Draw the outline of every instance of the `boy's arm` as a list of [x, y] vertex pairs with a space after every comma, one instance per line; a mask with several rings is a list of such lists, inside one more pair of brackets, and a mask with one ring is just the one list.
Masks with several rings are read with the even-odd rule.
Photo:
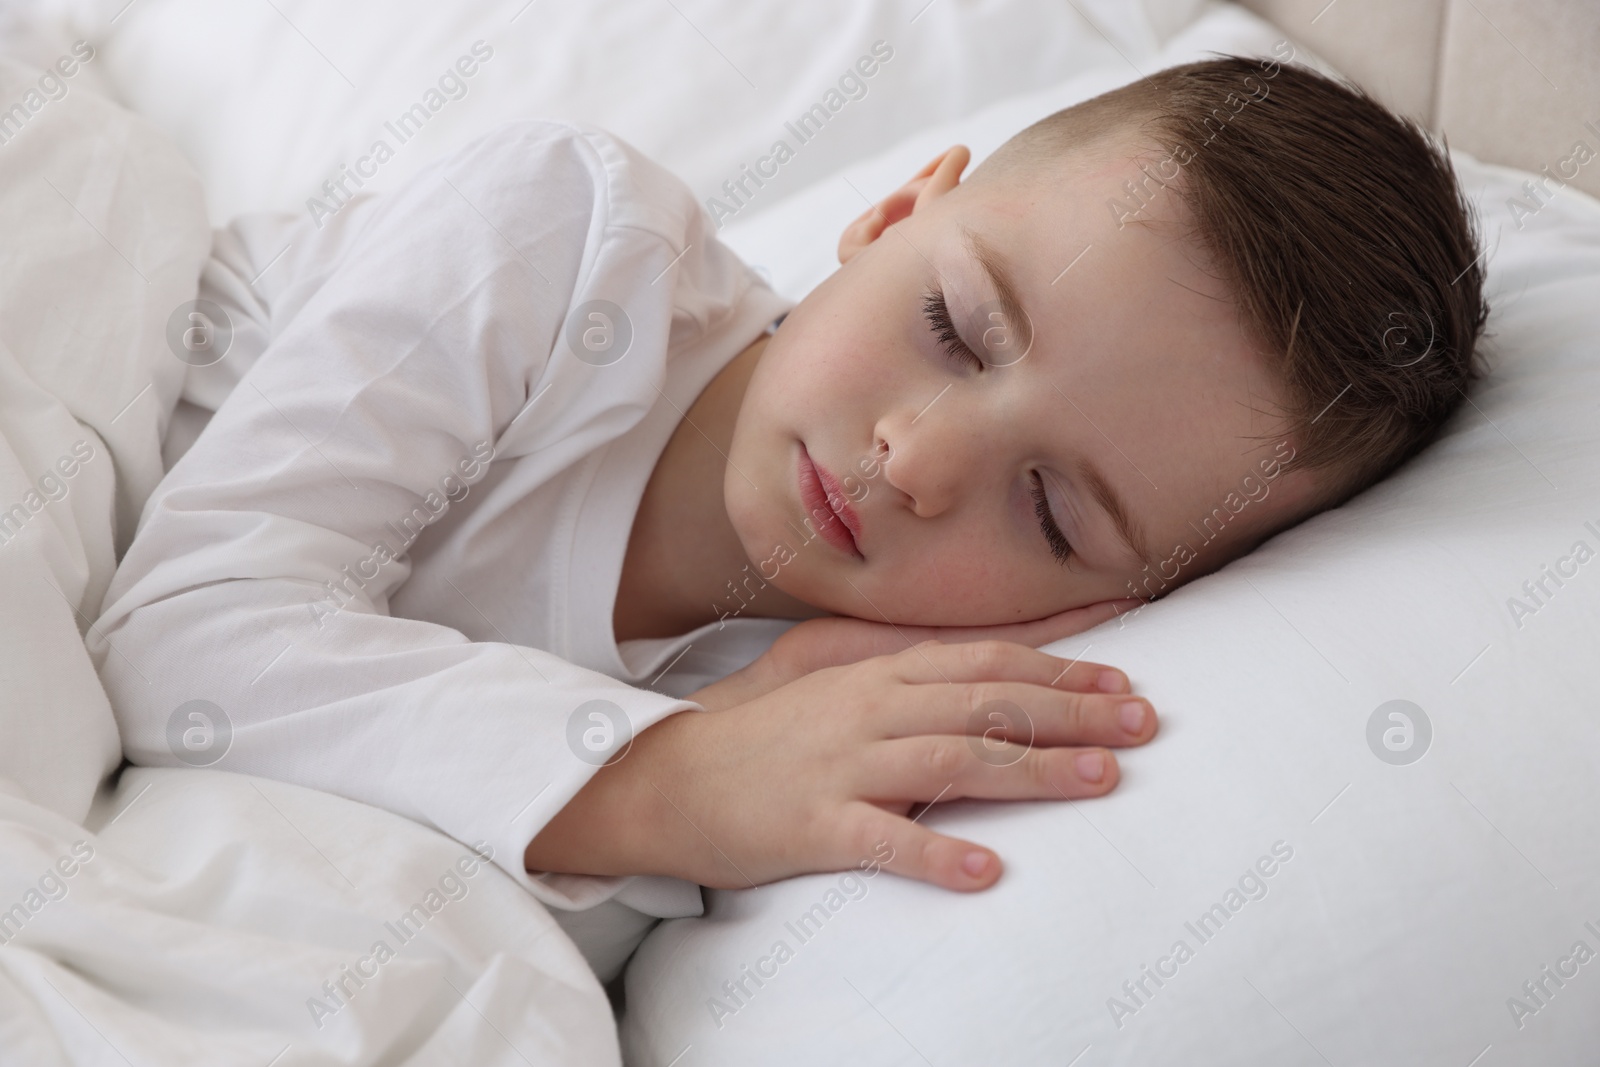
[[[568, 717], [589, 699], [617, 704], [638, 730], [693, 704], [633, 688], [545, 652], [500, 641], [472, 641], [451, 627], [389, 615], [389, 600], [410, 575], [411, 562], [376, 556], [378, 544], [403, 552], [405, 531], [443, 508], [442, 482], [485, 503], [487, 464], [548, 443], [532, 432], [591, 376], [609, 371], [621, 404], [656, 399], [649, 375], [551, 360], [551, 348], [592, 258], [585, 255], [605, 191], [591, 145], [563, 126], [519, 123], [485, 139], [373, 204], [359, 238], [327, 253], [329, 276], [239, 384], [202, 435], [153, 495], [89, 639], [131, 759], [143, 764], [201, 763], [322, 789], [406, 815], [469, 843], [489, 843], [497, 862], [554, 907], [585, 907], [615, 891], [616, 883], [526, 876], [521, 855], [532, 836], [595, 772], [567, 743]], [[670, 321], [670, 286], [646, 287], [673, 255], [660, 241], [606, 276], [647, 293], [632, 312], [640, 331]], [[479, 610], [488, 628], [505, 608], [456, 588], [466, 617]], [[197, 706], [221, 751], [189, 749]], [[527, 405], [547, 385], [543, 408]]]

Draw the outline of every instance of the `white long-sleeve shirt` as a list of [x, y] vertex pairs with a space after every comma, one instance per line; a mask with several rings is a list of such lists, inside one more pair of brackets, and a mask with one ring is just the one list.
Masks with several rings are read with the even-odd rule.
[[[548, 905], [573, 912], [612, 898], [628, 879], [526, 874], [521, 859], [528, 843], [604, 761], [589, 748], [697, 705], [638, 688], [699, 633], [619, 650], [612, 631], [613, 605], [634, 514], [656, 461], [684, 412], [714, 375], [789, 306], [715, 239], [687, 187], [606, 133], [564, 124], [526, 121], [499, 129], [390, 194], [354, 202], [319, 230], [302, 221], [270, 314], [272, 340], [151, 497], [88, 640], [132, 760], [145, 765], [203, 764], [321, 788], [414, 818], [466, 843], [488, 842], [496, 862]], [[698, 887], [672, 879], [638, 879], [634, 904], [656, 915], [699, 914]], [[621, 707], [628, 725], [591, 717], [595, 699]]]

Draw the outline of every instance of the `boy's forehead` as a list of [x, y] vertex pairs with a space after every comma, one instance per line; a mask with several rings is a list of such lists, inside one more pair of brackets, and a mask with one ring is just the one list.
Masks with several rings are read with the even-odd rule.
[[1070, 341], [1094, 341], [1143, 362], [1160, 354], [1215, 373], [1227, 364], [1230, 379], [1248, 378], [1252, 391], [1275, 396], [1278, 383], [1246, 328], [1233, 293], [1195, 232], [1176, 190], [1149, 182], [1140, 202], [1122, 184], [1141, 172], [1131, 157], [1085, 164], [1073, 183], [993, 183], [952, 215], [947, 246], [960, 269], [956, 287], [975, 302], [997, 301], [1049, 358]]
[[1015, 272], [1041, 277], [1053, 285], [1064, 279], [1063, 269], [1081, 252], [1094, 251], [1103, 271], [1107, 259], [1148, 261], [1167, 249], [1209, 269], [1209, 256], [1193, 230], [1192, 217], [1180, 195], [1181, 172], [1165, 175], [1153, 165], [1150, 151], [1129, 141], [1112, 141], [964, 191], [954, 220], [959, 227], [975, 232], [999, 252], [999, 258]]

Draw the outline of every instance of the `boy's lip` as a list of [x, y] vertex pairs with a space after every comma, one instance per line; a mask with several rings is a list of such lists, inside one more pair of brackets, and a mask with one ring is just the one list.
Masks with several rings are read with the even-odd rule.
[[[810, 456], [805, 444], [801, 441], [798, 468], [798, 482], [802, 505], [824, 538], [845, 553], [864, 559], [859, 547], [861, 525], [859, 517], [849, 503], [837, 479]], [[825, 514], [826, 518], [817, 521], [818, 514]]]

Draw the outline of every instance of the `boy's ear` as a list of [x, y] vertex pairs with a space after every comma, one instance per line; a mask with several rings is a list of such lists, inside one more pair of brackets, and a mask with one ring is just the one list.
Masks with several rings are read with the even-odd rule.
[[870, 208], [845, 228], [839, 241], [838, 256], [841, 264], [846, 263], [880, 236], [888, 227], [912, 214], [918, 209], [959, 185], [961, 175], [970, 160], [970, 151], [964, 146], [957, 144], [933, 159], [904, 185]]

